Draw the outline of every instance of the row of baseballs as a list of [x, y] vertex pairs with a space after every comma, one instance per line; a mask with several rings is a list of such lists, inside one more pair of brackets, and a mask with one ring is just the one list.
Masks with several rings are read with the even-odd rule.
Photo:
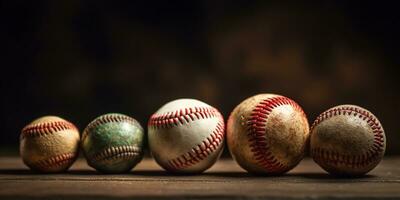
[[[167, 103], [151, 116], [148, 123], [148, 133], [147, 137], [150, 151], [157, 163], [167, 171], [178, 173], [200, 173], [211, 167], [218, 159], [226, 142], [232, 156], [240, 166], [249, 172], [256, 174], [279, 175], [293, 169], [301, 160], [308, 149], [315, 162], [328, 172], [335, 175], [363, 175], [378, 165], [384, 154], [386, 143], [384, 131], [378, 119], [369, 111], [354, 105], [342, 105], [331, 108], [319, 115], [310, 128], [305, 113], [297, 103], [286, 97], [274, 94], [259, 94], [245, 100], [233, 110], [225, 126], [223, 117], [217, 109], [203, 102], [192, 99], [179, 99]], [[59, 117], [47, 116], [35, 120], [22, 129], [20, 137], [20, 154], [25, 164], [34, 170], [42, 172], [59, 172], [67, 170], [77, 158], [79, 149], [82, 148], [88, 164], [97, 170], [106, 173], [121, 173], [130, 171], [142, 158], [146, 136], [142, 127], [134, 118], [121, 114], [106, 114], [98, 117], [88, 124], [80, 137], [78, 130], [73, 124]]]

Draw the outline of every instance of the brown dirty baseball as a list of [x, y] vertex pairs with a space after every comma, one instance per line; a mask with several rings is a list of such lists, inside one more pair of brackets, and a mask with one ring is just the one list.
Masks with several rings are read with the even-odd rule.
[[305, 114], [300, 106], [292, 100], [286, 97], [274, 94], [260, 94], [249, 98], [242, 102], [234, 109], [229, 118], [227, 125], [227, 141], [229, 150], [232, 156], [242, 168], [252, 173], [274, 175], [285, 173], [295, 167], [303, 158], [309, 134], [309, 125]]
[[349, 176], [359, 176], [367, 173], [377, 166], [383, 157], [386, 146], [386, 140], [384, 131], [382, 126], [378, 119], [369, 111], [361, 107], [354, 105], [340, 105], [327, 110], [318, 116], [314, 122], [311, 129], [310, 147], [311, 155], [316, 163], [328, 172], [334, 175]]
[[71, 123], [59, 117], [53, 116], [45, 116], [35, 120], [23, 128], [20, 135], [20, 155], [24, 163], [33, 170], [46, 173], [52, 173], [65, 171], [71, 166], [78, 156], [79, 143], [80, 137], [77, 128]]

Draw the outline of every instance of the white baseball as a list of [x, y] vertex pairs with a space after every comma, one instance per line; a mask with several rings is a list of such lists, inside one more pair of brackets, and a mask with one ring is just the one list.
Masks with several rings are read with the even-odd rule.
[[223, 117], [217, 109], [203, 102], [193, 99], [177, 99], [166, 104], [155, 113], [151, 117], [148, 124], [148, 139], [151, 152], [157, 163], [165, 169], [172, 172], [193, 173], [199, 173], [204, 171], [210, 167], [216, 162], [220, 155], [224, 146], [225, 128]]

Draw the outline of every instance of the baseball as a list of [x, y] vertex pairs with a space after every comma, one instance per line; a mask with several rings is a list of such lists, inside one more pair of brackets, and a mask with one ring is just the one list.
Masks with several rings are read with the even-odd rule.
[[20, 135], [20, 154], [25, 164], [33, 170], [48, 173], [61, 172], [66, 170], [71, 166], [78, 156], [79, 144], [79, 140], [80, 138], [78, 130], [73, 124], [59, 117], [53, 116], [45, 116], [35, 120], [23, 128]]
[[204, 171], [213, 165], [217, 160], [222, 152], [224, 144], [224, 121], [222, 116], [218, 110], [203, 102], [193, 99], [179, 99], [170, 102], [161, 107], [157, 112], [152, 115], [148, 123], [148, 140], [150, 149], [153, 156], [158, 164], [168, 171], [180, 173], [199, 173]]
[[277, 175], [288, 171], [293, 168], [302, 160], [309, 136], [309, 125], [305, 114], [300, 106], [292, 100], [283, 96], [272, 94], [259, 94], [245, 100], [234, 109], [229, 118], [227, 124], [227, 140], [230, 153], [240, 166], [249, 172], [259, 174]]
[[140, 162], [143, 156], [144, 131], [140, 124], [134, 119], [126, 115], [114, 113], [101, 115], [88, 124], [82, 135], [82, 148], [87, 161], [88, 165], [103, 173], [121, 173], [130, 171], [136, 164]]
[[367, 173], [378, 165], [384, 155], [386, 144], [385, 134], [383, 128], [378, 120], [372, 113], [365, 109], [354, 105], [340, 105], [327, 110], [318, 116], [311, 127], [310, 148], [310, 152], [315, 162], [328, 172], [335, 175], [356, 176], [362, 175]]

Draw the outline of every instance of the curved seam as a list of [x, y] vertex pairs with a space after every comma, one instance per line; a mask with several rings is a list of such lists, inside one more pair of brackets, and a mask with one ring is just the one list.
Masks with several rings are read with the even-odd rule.
[[219, 119], [221, 120], [218, 122], [216, 127], [212, 133], [204, 140], [201, 143], [194, 147], [189, 151], [173, 159], [167, 161], [168, 168], [174, 170], [187, 168], [196, 164], [208, 157], [211, 154], [217, 150], [223, 142], [224, 140], [224, 126], [223, 119]]
[[311, 133], [316, 126], [325, 120], [335, 116], [342, 115], [353, 115], [367, 122], [371, 129], [374, 135], [374, 140], [371, 148], [370, 148], [365, 152], [360, 155], [345, 155], [338, 152], [333, 151], [322, 148], [315, 148], [311, 149], [311, 154], [314, 159], [326, 161], [332, 163], [337, 163], [347, 165], [351, 167], [358, 167], [367, 165], [373, 162], [378, 158], [384, 147], [384, 143], [383, 128], [374, 116], [367, 111], [356, 107], [347, 106], [347, 107], [332, 108], [318, 116], [314, 122], [311, 128]]
[[212, 117], [218, 117], [220, 112], [216, 109], [212, 107], [195, 107], [193, 108], [186, 108], [177, 110], [172, 112], [168, 112], [161, 114], [153, 114], [150, 118], [149, 123], [148, 121], [148, 126], [154, 128], [171, 128], [175, 126], [183, 125], [195, 120], [211, 118]]
[[266, 137], [265, 135], [267, 130], [266, 127], [266, 123], [270, 114], [274, 108], [285, 105], [291, 105], [295, 109], [301, 112], [305, 117], [305, 114], [299, 105], [292, 100], [283, 96], [274, 97], [265, 99], [260, 101], [251, 112], [249, 120], [247, 122], [247, 131], [248, 141], [250, 144], [250, 148], [256, 161], [258, 165], [267, 170], [271, 172], [277, 172], [285, 170], [285, 165], [278, 160], [272, 153]]
[[108, 123], [125, 122], [130, 123], [135, 126], [139, 124], [136, 120], [128, 116], [123, 115], [119, 114], [106, 114], [108, 115], [104, 115], [99, 118], [96, 119], [87, 125], [87, 126], [83, 132], [82, 137], [82, 141], [84, 141], [88, 134], [88, 132], [95, 128], [95, 127]]
[[22, 129], [21, 133], [20, 140], [24, 139], [26, 137], [39, 137], [46, 136], [46, 135], [61, 131], [73, 129], [73, 130], [77, 130], [77, 128], [72, 123], [65, 121], [54, 121], [52, 122], [48, 122], [30, 125], [28, 125]]
[[37, 166], [41, 168], [50, 169], [56, 167], [61, 166], [70, 162], [73, 162], [75, 159], [75, 154], [73, 153], [66, 153], [55, 156], [51, 157], [52, 158], [45, 159], [32, 163], [32, 165]]
[[136, 146], [130, 145], [123, 145], [125, 146], [111, 147], [110, 147], [102, 151], [97, 154], [94, 155], [89, 159], [93, 162], [95, 162], [99, 161], [99, 162], [107, 160], [120, 159], [128, 159], [136, 156], [140, 154], [141, 152], [140, 148]]

